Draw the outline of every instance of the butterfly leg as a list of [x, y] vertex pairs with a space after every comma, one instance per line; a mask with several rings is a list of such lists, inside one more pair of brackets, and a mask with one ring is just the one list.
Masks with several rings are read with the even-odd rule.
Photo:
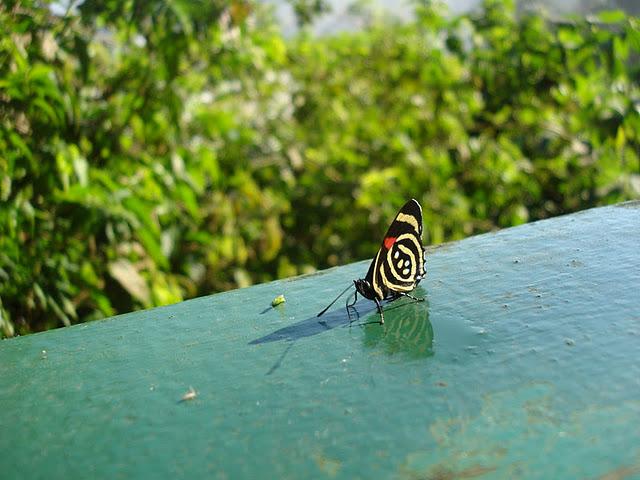
[[385, 323], [384, 322], [383, 310], [379, 300], [376, 298], [374, 298], [375, 304], [376, 302], [377, 309], [380, 315], [380, 323], [381, 325]]
[[357, 310], [356, 310], [354, 305], [356, 304], [357, 300], [357, 291], [355, 291], [354, 294], [354, 299], [352, 303], [349, 303], [349, 298], [351, 297], [348, 297], [345, 304], [350, 323], [352, 322], [350, 309], [353, 309], [357, 316]]
[[352, 307], [356, 304], [357, 300], [357, 291], [355, 291], [354, 294], [354, 299], [352, 303], [350, 305], [349, 302], [349, 298], [347, 298], [346, 303], [346, 308]]
[[349, 320], [349, 325], [350, 327], [354, 320], [352, 317], [351, 310], [352, 309], [353, 309], [355, 320], [357, 320], [359, 319], [359, 315], [357, 309], [356, 310], [354, 306], [347, 306], [347, 312]]
[[418, 298], [411, 295], [407, 293], [402, 292], [398, 292], [398, 293], [400, 296], [404, 296], [412, 299], [416, 301], [423, 301], [426, 299], [422, 298]]

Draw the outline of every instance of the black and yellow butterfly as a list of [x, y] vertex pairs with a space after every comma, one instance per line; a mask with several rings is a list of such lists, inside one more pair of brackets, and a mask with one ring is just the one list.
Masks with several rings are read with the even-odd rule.
[[[424, 249], [421, 242], [422, 230], [422, 210], [420, 204], [413, 198], [402, 207], [391, 224], [375, 257], [364, 279], [354, 280], [356, 293], [353, 305], [357, 299], [357, 293], [375, 302], [380, 316], [380, 323], [384, 324], [384, 318], [381, 302], [385, 300], [392, 301], [402, 296], [406, 296], [415, 300], [421, 300], [409, 294], [418, 284], [425, 275], [424, 262]], [[349, 287], [317, 315], [322, 315], [339, 297], [347, 291]]]

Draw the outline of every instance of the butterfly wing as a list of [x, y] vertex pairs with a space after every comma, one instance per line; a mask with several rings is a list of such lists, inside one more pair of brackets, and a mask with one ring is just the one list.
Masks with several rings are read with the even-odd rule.
[[365, 279], [371, 284], [376, 296], [380, 300], [393, 296], [394, 293], [411, 292], [425, 275], [424, 264], [424, 249], [421, 242], [422, 228], [422, 210], [420, 204], [413, 198], [402, 207], [387, 231], [380, 248], [370, 267]]

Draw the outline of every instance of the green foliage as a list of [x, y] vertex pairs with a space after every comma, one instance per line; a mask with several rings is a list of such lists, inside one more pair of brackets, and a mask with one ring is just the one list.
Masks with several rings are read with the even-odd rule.
[[287, 0], [292, 7], [297, 20], [298, 26], [302, 27], [311, 23], [315, 19], [320, 16], [331, 11], [331, 7], [327, 0]]
[[609, 11], [594, 19], [556, 23], [534, 16], [516, 17], [512, 1], [487, 0], [482, 13], [449, 18], [432, 2], [416, 7], [416, 20], [408, 24], [372, 24], [359, 32], [315, 39], [305, 34], [286, 42], [257, 4], [240, 1], [84, 1], [78, 11], [56, 17], [44, 2], [4, 2], [0, 9], [0, 200], [0, 331], [7, 336], [78, 322], [371, 257], [390, 218], [406, 199], [414, 196], [423, 204], [428, 242], [434, 243], [638, 196], [640, 189], [640, 20]]

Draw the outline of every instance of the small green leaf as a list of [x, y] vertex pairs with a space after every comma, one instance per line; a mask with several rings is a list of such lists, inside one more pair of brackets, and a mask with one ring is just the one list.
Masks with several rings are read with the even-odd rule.
[[283, 294], [276, 296], [272, 301], [271, 303], [272, 307], [275, 307], [281, 304], [286, 302], [286, 300]]

